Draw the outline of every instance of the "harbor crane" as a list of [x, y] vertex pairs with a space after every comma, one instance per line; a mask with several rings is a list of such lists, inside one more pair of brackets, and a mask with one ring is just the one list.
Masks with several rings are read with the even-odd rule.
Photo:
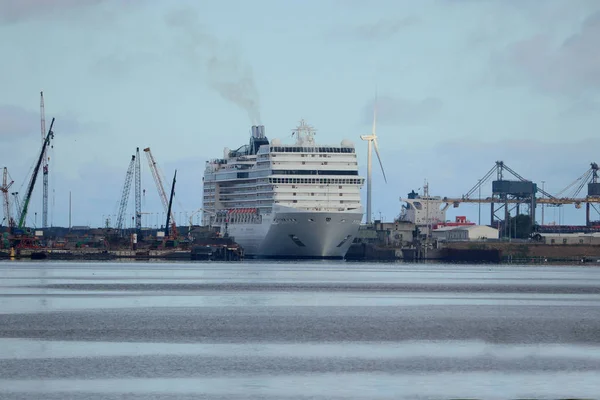
[[136, 231], [139, 235], [141, 232], [141, 179], [141, 172], [140, 159], [139, 148], [140, 147], [136, 148], [135, 177], [135, 186], [134, 190], [135, 202], [135, 219]]
[[135, 155], [132, 155], [130, 163], [126, 173], [119, 209], [117, 216], [116, 229], [121, 231], [123, 228], [123, 223], [125, 211], [126, 210], [130, 192], [135, 160]]
[[53, 118], [49, 129], [45, 139], [37, 162], [35, 166], [24, 198], [22, 208], [19, 217], [18, 228], [23, 228], [26, 220], [29, 205], [38, 174], [43, 160], [46, 153], [46, 150], [54, 136], [53, 129], [55, 118]]
[[[165, 225], [165, 237], [169, 238], [169, 223], [171, 216], [172, 203], [173, 199], [176, 181], [176, 177], [177, 171], [176, 169], [173, 178], [170, 196], [167, 213], [167, 219]], [[177, 234], [176, 232], [177, 231], [173, 232], [173, 238], [177, 238]], [[173, 221], [173, 229], [175, 229], [175, 224]]]
[[[147, 157], [149, 166], [151, 171], [162, 203], [165, 211], [169, 214], [169, 218], [167, 218], [167, 221], [170, 221], [171, 227], [171, 233], [173, 237], [177, 237], [177, 229], [174, 216], [173, 216], [169, 206], [169, 201], [167, 197], [166, 193], [157, 164], [152, 154], [151, 149], [148, 147], [144, 149]], [[165, 230], [165, 236], [168, 231], [168, 227], [166, 225]]]
[[10, 187], [13, 185], [14, 181], [9, 176], [7, 167], [3, 167], [3, 175], [2, 186], [0, 186], [0, 191], [2, 192], [3, 198], [4, 217], [3, 221], [7, 221], [6, 222], [10, 229], [14, 228], [15, 224], [11, 211], [10, 207], [9, 192]]
[[141, 208], [141, 172], [140, 163], [139, 148], [136, 148], [136, 154], [131, 156], [130, 164], [127, 170], [123, 187], [119, 209], [117, 216], [116, 229], [119, 231], [126, 228], [124, 225], [124, 219], [129, 199], [131, 188], [132, 180], [135, 180], [134, 196], [135, 202], [135, 215], [134, 219], [136, 231], [139, 235], [141, 232], [141, 219], [142, 215]]
[[[45, 147], [42, 162], [43, 186], [43, 198], [42, 221], [42, 228], [48, 228], [48, 184], [49, 166], [48, 168], [49, 157], [47, 157], [47, 151]], [[40, 93], [40, 118], [41, 135], [42, 143], [44, 143], [46, 131], [44, 96], [42, 90]]]
[[[506, 220], [509, 213], [508, 204], [512, 205], [517, 208], [517, 215], [519, 211], [519, 205], [524, 204], [529, 206], [531, 221], [535, 218], [535, 208], [537, 204], [553, 206], [572, 204], [578, 209], [586, 203], [586, 225], [590, 226], [590, 209], [600, 202], [600, 184], [598, 176], [599, 167], [596, 163], [592, 163], [587, 171], [558, 193], [553, 195], [540, 188], [533, 182], [524, 178], [501, 161], [497, 161], [495, 166], [491, 169], [466, 194], [459, 198], [444, 197], [443, 201], [456, 207], [462, 203], [491, 204], [491, 220], [493, 225], [495, 220], [501, 219], [495, 214], [503, 208]], [[481, 187], [493, 177], [495, 172], [496, 178], [492, 183], [492, 197], [480, 197]], [[503, 174], [505, 170], [518, 180], [505, 180]], [[588, 193], [584, 198], [579, 194], [588, 183]], [[537, 197], [535, 193], [540, 193], [542, 197]], [[495, 205], [500, 205], [496, 209]]]

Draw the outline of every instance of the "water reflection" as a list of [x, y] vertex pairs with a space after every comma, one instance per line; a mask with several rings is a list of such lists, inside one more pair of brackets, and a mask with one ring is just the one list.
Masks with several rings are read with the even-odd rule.
[[445, 266], [436, 265], [315, 263], [112, 263], [53, 263], [0, 262], [0, 398], [121, 398], [126, 395], [144, 399], [207, 398], [367, 398], [525, 398], [596, 397], [600, 390], [600, 290], [600, 269], [585, 267]]

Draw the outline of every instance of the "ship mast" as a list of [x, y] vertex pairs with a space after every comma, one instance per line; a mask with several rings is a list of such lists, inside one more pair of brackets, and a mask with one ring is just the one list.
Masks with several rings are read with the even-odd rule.
[[314, 146], [315, 142], [314, 138], [316, 131], [312, 126], [308, 125], [304, 119], [301, 119], [299, 124], [296, 128], [292, 130], [292, 136], [296, 135], [296, 145], [300, 146], [305, 145]]

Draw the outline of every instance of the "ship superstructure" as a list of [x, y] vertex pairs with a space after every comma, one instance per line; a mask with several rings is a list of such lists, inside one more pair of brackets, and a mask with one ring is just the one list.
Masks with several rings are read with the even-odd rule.
[[413, 190], [409, 193], [407, 198], [400, 198], [400, 202], [407, 202], [402, 206], [402, 210], [400, 215], [399, 220], [411, 222], [418, 226], [431, 226], [446, 222], [446, 211], [448, 207], [440, 196], [429, 196], [428, 184], [424, 184], [424, 195], [420, 195]]
[[222, 158], [208, 161], [204, 175], [203, 220], [204, 225], [220, 226], [222, 231], [232, 236], [244, 249], [246, 255], [260, 257], [298, 257], [343, 258], [357, 233], [363, 214], [360, 192], [364, 179], [358, 175], [358, 166], [354, 143], [344, 139], [339, 146], [318, 145], [315, 141], [315, 130], [303, 120], [292, 132], [295, 144], [284, 144], [278, 139], [268, 140], [263, 125], [253, 126], [250, 143], [235, 150], [226, 148]]

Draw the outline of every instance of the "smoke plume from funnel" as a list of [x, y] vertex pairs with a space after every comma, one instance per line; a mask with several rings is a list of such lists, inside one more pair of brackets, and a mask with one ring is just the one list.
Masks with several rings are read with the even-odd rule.
[[194, 9], [182, 9], [168, 14], [165, 20], [167, 25], [180, 31], [183, 36], [182, 41], [177, 41], [184, 46], [183, 51], [184, 58], [191, 62], [193, 67], [201, 66], [205, 69], [209, 87], [213, 89], [225, 99], [231, 102], [247, 112], [251, 124], [255, 125], [260, 123], [260, 114], [259, 97], [251, 66], [243, 61], [239, 50], [232, 45], [226, 44], [204, 30]]

